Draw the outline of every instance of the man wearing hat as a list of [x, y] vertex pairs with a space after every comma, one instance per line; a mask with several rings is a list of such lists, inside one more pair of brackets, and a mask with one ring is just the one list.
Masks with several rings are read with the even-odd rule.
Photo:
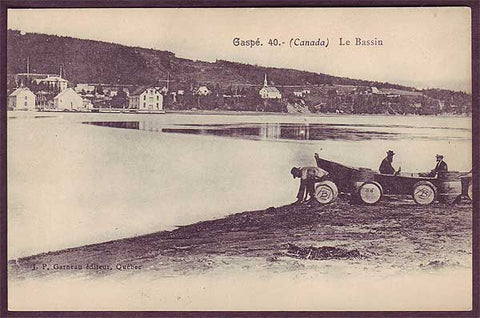
[[392, 165], [393, 160], [393, 156], [396, 154], [391, 150], [388, 150], [387, 153], [387, 157], [386, 157], [383, 159], [379, 168], [379, 172], [382, 174], [396, 175], [401, 172], [401, 167], [399, 167], [398, 171], [395, 171], [395, 170]]
[[294, 179], [296, 178], [300, 178], [300, 186], [298, 191], [296, 204], [307, 200], [307, 196], [309, 196], [309, 200], [313, 198], [315, 194], [315, 183], [325, 180], [328, 175], [328, 172], [318, 167], [293, 167], [290, 171]]
[[431, 172], [427, 175], [430, 177], [434, 177], [438, 175], [438, 173], [447, 172], [448, 170], [448, 166], [446, 162], [444, 160], [443, 162], [444, 156], [440, 154], [437, 154], [436, 157], [437, 164], [436, 164], [435, 168], [431, 170]]

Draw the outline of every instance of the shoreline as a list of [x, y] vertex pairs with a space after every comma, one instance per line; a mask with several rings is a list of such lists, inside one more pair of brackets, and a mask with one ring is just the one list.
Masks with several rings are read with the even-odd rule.
[[300, 116], [315, 117], [342, 117], [355, 116], [362, 117], [366, 116], [381, 117], [418, 117], [425, 118], [423, 117], [446, 118], [472, 118], [472, 115], [460, 115], [450, 114], [430, 115], [408, 114], [373, 114], [363, 113], [359, 114], [347, 113], [340, 114], [334, 113], [299, 113], [277, 112], [267, 112], [245, 111], [226, 110], [222, 111], [206, 110], [174, 110], [166, 109], [166, 114], [184, 114], [207, 115], [280, 115], [300, 117]]
[[164, 109], [164, 112], [156, 113], [136, 113], [120, 112], [120, 108], [118, 112], [84, 112], [62, 111], [16, 110], [8, 110], [6, 115], [13, 114], [17, 114], [21, 113], [26, 114], [34, 113], [51, 114], [103, 114], [138, 115], [166, 115], [170, 114], [185, 115], [254, 115], [279, 116], [302, 117], [410, 117], [427, 118], [431, 117], [436, 118], [473, 118], [471, 114], [469, 115], [442, 114], [438, 115], [401, 114], [369, 114], [365, 113], [359, 114], [314, 113], [296, 113], [274, 112], [239, 111], [231, 110], [216, 111], [214, 110], [178, 110]]
[[381, 272], [387, 269], [402, 272], [433, 270], [448, 268], [471, 268], [472, 246], [472, 204], [465, 199], [455, 207], [438, 203], [429, 206], [416, 206], [413, 201], [400, 198], [388, 198], [374, 206], [353, 205], [343, 196], [330, 205], [289, 205], [233, 214], [222, 218], [181, 226], [171, 231], [165, 231], [34, 255], [8, 261], [8, 273], [11, 280], [46, 276], [79, 274], [87, 276], [105, 276], [119, 272], [132, 274], [146, 272], [168, 277], [182, 275], [218, 271], [228, 268], [245, 266], [253, 270], [257, 268], [267, 268], [283, 271], [293, 271], [305, 262], [319, 266], [329, 266], [329, 271], [341, 267], [361, 267], [366, 272]]

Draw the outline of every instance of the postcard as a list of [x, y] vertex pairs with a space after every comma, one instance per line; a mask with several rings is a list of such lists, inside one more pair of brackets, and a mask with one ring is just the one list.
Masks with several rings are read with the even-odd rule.
[[163, 8], [16, 8], [7, 8], [7, 70], [8, 310], [13, 312], [88, 311], [411, 311], [472, 311], [472, 47], [470, 7], [403, 7]]

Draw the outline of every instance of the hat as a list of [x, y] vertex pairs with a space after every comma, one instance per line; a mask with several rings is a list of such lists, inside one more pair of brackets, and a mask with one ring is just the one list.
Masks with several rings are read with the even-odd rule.
[[391, 155], [392, 156], [396, 154], [391, 150], [388, 150], [387, 153], [387, 155]]
[[293, 178], [295, 178], [295, 174], [297, 171], [298, 173], [300, 169], [296, 167], [293, 167], [290, 172], [292, 174]]
[[445, 157], [443, 155], [439, 154], [438, 155], [437, 153], [436, 158], [440, 158], [442, 159]]

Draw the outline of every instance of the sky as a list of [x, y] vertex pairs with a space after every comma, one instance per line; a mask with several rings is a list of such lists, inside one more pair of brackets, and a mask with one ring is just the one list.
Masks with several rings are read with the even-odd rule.
[[[471, 92], [471, 13], [468, 7], [441, 7], [435, 8], [232, 8], [195, 8], [83, 9], [8, 9], [8, 29], [74, 37], [170, 51], [178, 57], [212, 62], [219, 59], [271, 67], [290, 68], [352, 78], [395, 83], [420, 88], [441, 88]], [[302, 40], [312, 40], [328, 41], [328, 46], [290, 46], [290, 41], [297, 39]], [[250, 47], [236, 46], [232, 43], [235, 38], [247, 40], [259, 38], [263, 46]], [[357, 37], [366, 40], [382, 40], [384, 45], [370, 46], [355, 45]], [[270, 46], [268, 42], [276, 38], [282, 46]], [[350, 45], [340, 45], [340, 37], [343, 43], [350, 39]]]

